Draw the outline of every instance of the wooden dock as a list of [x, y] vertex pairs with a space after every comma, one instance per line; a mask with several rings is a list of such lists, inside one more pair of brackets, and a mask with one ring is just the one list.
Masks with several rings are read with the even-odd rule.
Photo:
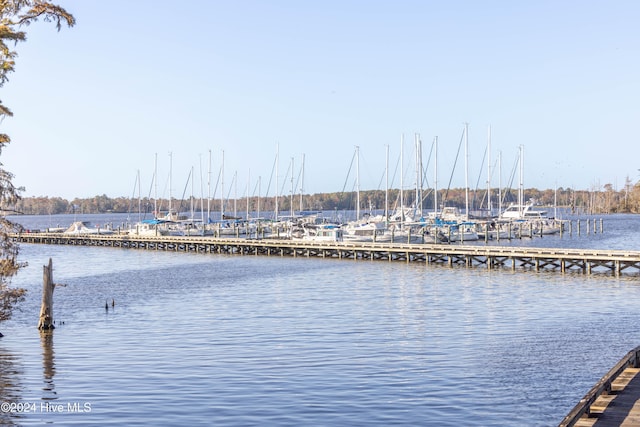
[[611, 427], [615, 426], [640, 427], [640, 366], [640, 346], [631, 351], [616, 364], [584, 397], [560, 423], [558, 427], [569, 427], [573, 426], [584, 427]]
[[450, 266], [482, 267], [487, 269], [504, 268], [515, 270], [574, 272], [586, 274], [604, 273], [617, 276], [623, 274], [640, 274], [640, 251], [599, 250], [519, 247], [470, 245], [378, 243], [318, 242], [299, 240], [222, 238], [186, 236], [169, 236], [143, 237], [124, 235], [75, 235], [59, 233], [21, 233], [10, 235], [14, 240], [20, 243], [103, 247], [214, 254], [260, 255], [265, 256], [293, 257], [414, 262], [428, 264], [442, 264]]

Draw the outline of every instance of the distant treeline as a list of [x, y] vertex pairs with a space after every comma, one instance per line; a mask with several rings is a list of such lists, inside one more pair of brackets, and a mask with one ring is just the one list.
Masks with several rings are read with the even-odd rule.
[[[569, 208], [576, 212], [597, 214], [622, 212], [633, 213], [640, 213], [640, 183], [633, 186], [628, 185], [621, 191], [614, 191], [611, 185], [605, 185], [603, 190], [593, 191], [560, 188], [556, 190], [524, 189], [525, 202], [532, 199], [542, 206], [560, 206]], [[152, 213], [155, 205], [159, 211], [167, 211], [170, 202], [165, 199], [155, 201], [146, 197], [140, 200], [122, 197], [112, 198], [105, 195], [82, 199], [77, 198], [70, 201], [57, 197], [24, 197], [14, 206], [8, 208], [23, 214], [36, 214], [40, 215], [74, 213], [133, 213], [138, 211]], [[356, 210], [356, 192], [336, 192], [305, 195], [282, 196], [278, 197], [278, 211], [283, 212], [291, 211], [291, 202], [295, 211], [304, 210]], [[224, 212], [230, 214], [236, 212], [275, 211], [275, 196], [224, 200]], [[218, 199], [209, 201], [199, 198], [183, 200], [172, 199], [171, 204], [173, 210], [182, 212], [206, 210], [208, 205], [211, 211], [220, 212], [222, 202]], [[369, 190], [360, 192], [360, 211], [372, 209], [385, 209], [385, 190]], [[465, 189], [438, 190], [438, 205], [457, 206], [464, 209], [466, 202], [466, 194]], [[474, 211], [487, 209], [487, 190], [469, 192], [470, 210]], [[422, 206], [427, 210], [433, 210], [434, 190], [422, 190]], [[388, 205], [391, 210], [400, 204], [400, 190], [394, 189], [388, 191]], [[517, 201], [517, 190], [507, 190], [502, 192], [503, 208], [509, 203]], [[402, 195], [405, 206], [413, 206], [416, 198], [416, 190], [405, 190]], [[491, 190], [491, 204], [494, 210], [498, 208], [498, 190]]]

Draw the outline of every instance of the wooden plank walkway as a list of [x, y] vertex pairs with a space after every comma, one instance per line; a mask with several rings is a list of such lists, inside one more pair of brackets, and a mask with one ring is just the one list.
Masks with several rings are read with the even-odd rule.
[[640, 427], [640, 347], [637, 347], [620, 360], [580, 401], [558, 426], [561, 427], [569, 427], [573, 426], [580, 427], [612, 427], [616, 426], [635, 427]]
[[59, 233], [20, 233], [11, 235], [14, 240], [22, 243], [104, 247], [205, 253], [301, 257], [313, 257], [341, 259], [419, 262], [427, 264], [442, 264], [450, 266], [482, 267], [487, 269], [504, 268], [539, 271], [577, 272], [587, 274], [601, 273], [617, 275], [628, 274], [640, 275], [640, 251], [599, 250], [519, 247], [450, 244], [415, 244], [360, 242], [319, 242], [299, 240], [222, 238], [187, 236], [167, 236], [145, 237], [113, 234], [109, 235], [75, 235]]

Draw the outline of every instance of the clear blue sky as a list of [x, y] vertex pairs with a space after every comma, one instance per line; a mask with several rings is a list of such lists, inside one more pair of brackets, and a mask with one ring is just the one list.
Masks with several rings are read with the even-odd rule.
[[[521, 144], [524, 148], [524, 187], [593, 189], [609, 183], [621, 189], [627, 176], [637, 183], [640, 169], [638, 126], [640, 115], [640, 1], [332, 1], [275, 1], [57, 0], [77, 18], [77, 26], [57, 32], [51, 23], [39, 22], [28, 27], [28, 40], [18, 45], [16, 71], [0, 91], [0, 98], [16, 115], [3, 121], [1, 130], [13, 138], [0, 160], [15, 176], [15, 184], [26, 187], [25, 196], [91, 197], [95, 195], [132, 196], [139, 169], [143, 196], [150, 194], [156, 152], [158, 159], [158, 195], [168, 197], [169, 153], [173, 153], [172, 196], [182, 196], [192, 166], [195, 171], [195, 196], [206, 195], [209, 149], [212, 154], [211, 195], [221, 193], [218, 182], [224, 149], [224, 192], [233, 196], [257, 195], [258, 176], [262, 195], [275, 195], [274, 160], [279, 152], [279, 190], [289, 195], [292, 157], [297, 187], [304, 154], [304, 193], [353, 190], [356, 166], [349, 171], [356, 145], [360, 147], [360, 189], [384, 189], [385, 152], [388, 145], [392, 177], [400, 155], [400, 138], [404, 133], [404, 187], [415, 186], [414, 134], [421, 135], [429, 185], [433, 185], [433, 159], [428, 163], [433, 137], [438, 136], [438, 188], [465, 186], [463, 156], [451, 173], [465, 122], [469, 124], [469, 185], [486, 187], [486, 166], [482, 166], [489, 124], [492, 129], [492, 164], [502, 152], [502, 183], [508, 182]], [[492, 187], [498, 186], [498, 171], [492, 177]], [[399, 170], [391, 186], [399, 188]]]

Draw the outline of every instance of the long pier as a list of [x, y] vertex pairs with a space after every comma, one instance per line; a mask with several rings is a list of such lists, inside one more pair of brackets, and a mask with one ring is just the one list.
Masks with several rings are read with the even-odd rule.
[[212, 254], [229, 254], [263, 256], [296, 257], [413, 262], [453, 266], [482, 267], [489, 269], [502, 268], [516, 270], [574, 272], [586, 274], [604, 273], [618, 276], [622, 274], [640, 275], [640, 251], [569, 249], [495, 246], [357, 242], [320, 242], [299, 240], [222, 238], [189, 236], [166, 236], [144, 237], [114, 234], [110, 235], [75, 235], [60, 233], [18, 233], [10, 235], [13, 240], [20, 243], [104, 247]]

